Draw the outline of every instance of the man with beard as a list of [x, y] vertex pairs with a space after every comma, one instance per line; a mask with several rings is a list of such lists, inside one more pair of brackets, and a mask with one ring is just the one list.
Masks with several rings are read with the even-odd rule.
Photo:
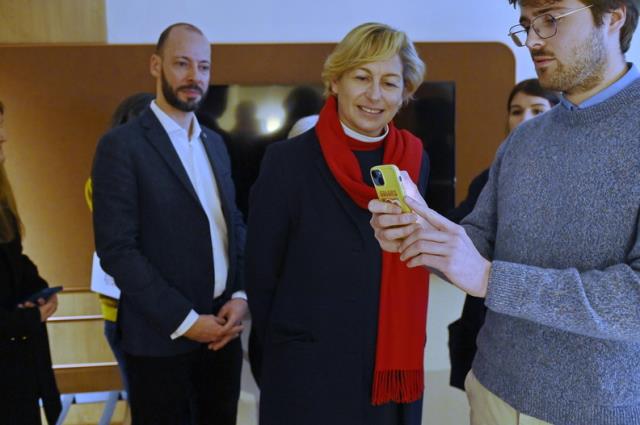
[[156, 99], [140, 117], [107, 133], [98, 144], [93, 167], [94, 230], [97, 254], [105, 271], [113, 277], [121, 292], [118, 324], [126, 357], [133, 423], [154, 425], [196, 424], [235, 424], [240, 383], [241, 353], [239, 335], [247, 308], [246, 297], [242, 289], [242, 257], [245, 230], [241, 214], [237, 210], [229, 160], [223, 141], [216, 133], [199, 125], [194, 113], [208, 89], [210, 73], [210, 45], [201, 31], [192, 25], [181, 23], [168, 27], [161, 35], [150, 63], [150, 72], [156, 79]]
[[509, 0], [520, 5], [521, 21], [509, 31], [516, 45], [529, 48], [542, 87], [562, 92], [562, 104], [516, 128], [502, 145], [490, 170], [490, 177], [472, 213], [459, 226], [438, 215], [417, 196], [406, 201], [417, 214], [400, 214], [399, 207], [372, 200], [372, 225], [383, 248], [400, 254], [409, 267], [426, 266], [440, 271], [447, 279], [471, 295], [486, 297], [487, 315], [477, 341], [478, 351], [465, 384], [471, 408], [472, 425], [548, 424], [603, 425], [640, 425], [640, 71], [624, 59], [638, 20], [639, 0]]

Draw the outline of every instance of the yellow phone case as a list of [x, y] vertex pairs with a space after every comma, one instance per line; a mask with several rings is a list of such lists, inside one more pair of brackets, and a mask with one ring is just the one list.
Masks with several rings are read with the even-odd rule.
[[411, 210], [404, 200], [405, 194], [404, 188], [402, 184], [402, 178], [398, 167], [392, 164], [374, 166], [370, 169], [370, 173], [378, 198], [383, 201], [394, 203], [401, 207], [403, 212], [410, 212]]

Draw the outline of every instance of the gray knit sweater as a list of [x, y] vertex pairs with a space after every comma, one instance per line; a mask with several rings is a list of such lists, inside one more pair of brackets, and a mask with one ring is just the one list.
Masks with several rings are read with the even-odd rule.
[[556, 424], [595, 425], [640, 425], [640, 237], [638, 233], [640, 204], [640, 79], [602, 103], [582, 110], [570, 111], [560, 105], [516, 129], [498, 151], [488, 182], [474, 210], [462, 223], [481, 254], [492, 261], [486, 304], [489, 310], [478, 338], [478, 350], [473, 366], [474, 373], [482, 384], [520, 412]]

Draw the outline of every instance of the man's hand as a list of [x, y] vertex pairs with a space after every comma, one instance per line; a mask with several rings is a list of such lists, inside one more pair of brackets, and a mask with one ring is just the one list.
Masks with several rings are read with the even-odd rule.
[[442, 273], [454, 284], [469, 294], [478, 297], [485, 297], [486, 294], [491, 263], [481, 256], [466, 233], [463, 227], [452, 222], [443, 217], [423, 203], [406, 196], [405, 202], [421, 217], [430, 225], [424, 227], [420, 226], [399, 243], [399, 250], [401, 254], [401, 260], [407, 261], [407, 267], [414, 267], [423, 266], [435, 269]]
[[240, 334], [244, 328], [242, 322], [245, 318], [248, 312], [248, 306], [247, 301], [241, 298], [237, 298], [229, 301], [222, 306], [218, 313], [218, 318], [223, 320], [225, 324], [223, 328], [225, 333], [222, 337], [212, 341], [208, 347], [213, 350], [218, 350], [225, 346], [230, 341], [240, 336]]
[[211, 314], [212, 315], [200, 315], [195, 323], [187, 331], [183, 336], [195, 341], [202, 343], [208, 343], [222, 338], [225, 333], [224, 329], [225, 321]]

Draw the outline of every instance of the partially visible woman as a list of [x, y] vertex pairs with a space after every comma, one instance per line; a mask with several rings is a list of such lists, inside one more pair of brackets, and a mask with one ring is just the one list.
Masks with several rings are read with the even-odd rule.
[[57, 297], [54, 295], [47, 300], [39, 299], [37, 304], [23, 301], [48, 285], [46, 281], [40, 277], [36, 267], [27, 256], [23, 254], [21, 240], [24, 233], [11, 187], [4, 168], [5, 154], [3, 149], [7, 140], [4, 128], [4, 107], [0, 101], [0, 395], [0, 422], [15, 425], [28, 425], [41, 424], [39, 399], [42, 399], [48, 424], [55, 424], [61, 410], [60, 398], [52, 369], [48, 338], [45, 321], [57, 310]]
[[[449, 345], [451, 365], [450, 385], [464, 391], [464, 380], [471, 367], [477, 349], [475, 340], [484, 322], [486, 311], [483, 299], [466, 295], [461, 318], [449, 325]], [[522, 123], [531, 119], [547, 111], [560, 102], [557, 93], [542, 88], [537, 79], [528, 79], [522, 81], [514, 86], [510, 93], [507, 103], [508, 118], [507, 123], [507, 133], [509, 133]], [[451, 221], [458, 223], [472, 211], [482, 190], [488, 181], [489, 169], [485, 169], [480, 175], [475, 177], [469, 187], [467, 198], [456, 208], [450, 211], [447, 216]]]
[[314, 131], [308, 131], [288, 141], [278, 142], [267, 149], [258, 180], [251, 191], [246, 260], [246, 287], [252, 317], [251, 352], [252, 369], [261, 388], [260, 425], [302, 424], [307, 425], [418, 425], [421, 421], [428, 272], [407, 268], [396, 254], [383, 254], [369, 226], [368, 202], [376, 196], [369, 174], [370, 166], [392, 163], [407, 171], [424, 193], [428, 171], [428, 159], [418, 138], [394, 126], [392, 119], [423, 81], [425, 67], [406, 34], [382, 24], [368, 23], [353, 29], [327, 58], [322, 75], [327, 98]]

